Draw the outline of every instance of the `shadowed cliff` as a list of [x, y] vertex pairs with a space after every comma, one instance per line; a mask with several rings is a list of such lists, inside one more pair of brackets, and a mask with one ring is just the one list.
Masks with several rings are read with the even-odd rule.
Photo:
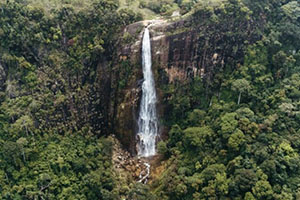
[[[158, 108], [160, 119], [160, 130], [162, 137], [165, 137], [165, 122], [172, 117], [168, 114], [171, 108], [168, 103], [170, 95], [166, 90], [167, 87], [183, 84], [196, 78], [200, 78], [203, 82], [204, 87], [204, 91], [202, 95], [207, 100], [212, 97], [211, 88], [219, 88], [222, 81], [216, 75], [226, 70], [232, 70], [242, 64], [246, 46], [261, 38], [257, 30], [263, 27], [263, 21], [254, 23], [246, 9], [244, 12], [238, 8], [234, 11], [238, 13], [242, 16], [238, 19], [221, 13], [225, 11], [217, 7], [212, 13], [201, 10], [186, 18], [174, 21], [160, 20], [148, 20], [139, 22], [129, 25], [124, 29], [123, 36], [120, 40], [120, 46], [118, 49], [118, 67], [116, 72], [119, 76], [123, 71], [126, 75], [127, 82], [119, 96], [115, 120], [115, 129], [117, 136], [126, 147], [130, 147], [130, 152], [135, 153], [135, 147], [134, 143], [136, 128], [136, 118], [138, 111], [140, 92], [140, 88], [142, 80], [141, 67], [141, 39], [144, 26], [149, 25], [151, 37], [152, 55], [153, 70], [157, 86], [158, 100], [159, 98]], [[213, 13], [219, 13], [219, 19], [213, 18]], [[130, 71], [130, 73], [125, 73], [126, 70]]]

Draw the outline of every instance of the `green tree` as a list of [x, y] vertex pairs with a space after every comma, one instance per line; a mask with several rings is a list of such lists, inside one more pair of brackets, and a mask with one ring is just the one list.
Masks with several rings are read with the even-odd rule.
[[250, 82], [245, 79], [239, 79], [235, 80], [232, 84], [232, 89], [235, 91], [239, 92], [237, 104], [239, 105], [240, 103], [242, 93], [247, 92], [251, 89]]
[[28, 144], [28, 142], [26, 138], [20, 137], [22, 138], [20, 138], [15, 142], [18, 144], [20, 149], [22, 153], [23, 161], [26, 162], [26, 160], [25, 149]]
[[245, 136], [243, 132], [241, 130], [237, 129], [236, 129], [233, 134], [231, 134], [228, 141], [228, 145], [229, 149], [232, 149], [234, 151], [239, 151], [240, 147], [244, 144], [246, 140], [245, 141]]
[[272, 187], [271, 186], [269, 182], [265, 180], [261, 180], [259, 181], [258, 181], [252, 189], [253, 194], [259, 199], [272, 199], [273, 193]]
[[211, 144], [214, 137], [214, 132], [210, 127], [206, 126], [202, 127], [190, 127], [184, 130], [184, 135], [183, 140], [186, 145], [187, 149], [188, 148], [190, 147], [188, 146], [195, 147], [200, 150], [202, 149], [202, 150], [207, 146]]
[[247, 192], [244, 198], [244, 200], [256, 200], [252, 193], [251, 192]]

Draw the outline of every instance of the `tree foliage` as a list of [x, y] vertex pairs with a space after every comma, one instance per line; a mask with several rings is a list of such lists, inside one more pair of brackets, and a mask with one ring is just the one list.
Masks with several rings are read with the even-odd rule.
[[[168, 138], [157, 145], [163, 160], [164, 171], [150, 186], [133, 183], [123, 186], [112, 167], [112, 142], [104, 136], [109, 135], [116, 114], [111, 112], [111, 106], [118, 106], [116, 99], [117, 91], [111, 96], [111, 83], [121, 90], [125, 90], [132, 68], [129, 61], [121, 61], [118, 80], [111, 80], [109, 74], [116, 69], [117, 45], [120, 37], [127, 44], [132, 42], [129, 34], [121, 36], [121, 30], [128, 24], [141, 20], [141, 16], [125, 8], [119, 8], [119, 2], [112, 0], [95, 0], [85, 7], [79, 8], [68, 1], [62, 1], [60, 5], [51, 9], [35, 5], [27, 1], [0, 1], [0, 190], [0, 199], [120, 199], [124, 197], [131, 199], [153, 199], [176, 200], [205, 199], [236, 199], [255, 200], [279, 199], [286, 200], [300, 198], [300, 102], [300, 26], [299, 1], [283, 0], [168, 1], [140, 2], [140, 6], [148, 7], [158, 13], [168, 15], [178, 5], [183, 13], [191, 11], [184, 21], [185, 30], [197, 32], [199, 39], [194, 52], [198, 68], [205, 69], [201, 77], [197, 75], [159, 85], [165, 112], [161, 121], [168, 131]], [[215, 60], [207, 55], [217, 55]]]
[[[229, 59], [222, 70], [214, 69], [214, 78], [208, 79], [204, 76], [202, 82], [196, 79], [189, 79], [176, 88], [172, 85], [166, 88], [172, 89], [171, 96], [166, 89], [168, 99], [167, 103], [169, 109], [167, 113], [171, 117], [175, 112], [175, 117], [169, 118], [173, 125], [169, 133], [169, 138], [167, 142], [169, 150], [168, 163], [170, 169], [165, 171], [161, 177], [161, 183], [157, 189], [157, 195], [162, 198], [167, 194], [167, 199], [243, 199], [251, 200], [258, 199], [297, 199], [300, 181], [298, 160], [300, 159], [299, 144], [299, 73], [299, 27], [299, 1], [241, 1], [231, 0], [223, 2], [220, 7], [206, 6], [210, 4], [200, 3], [195, 9], [194, 18], [197, 24], [203, 24], [207, 27], [214, 27], [221, 22], [225, 25], [230, 22], [234, 27], [227, 26], [228, 30], [223, 33], [228, 40], [235, 34], [244, 39], [245, 48], [238, 48], [233, 61]], [[252, 20], [257, 29], [250, 30], [260, 32], [261, 36], [251, 45], [243, 34], [249, 29], [241, 27], [247, 23], [244, 19]], [[207, 39], [209, 48], [224, 49], [220, 41], [217, 45], [210, 39], [215, 37], [203, 32]], [[200, 87], [207, 88], [200, 94], [194, 95], [195, 82]], [[177, 193], [169, 187], [174, 184], [180, 184], [182, 193]], [[229, 41], [230, 46], [236, 45], [238, 41]], [[179, 133], [180, 137], [174, 137], [174, 132]], [[218, 30], [214, 30], [214, 34], [219, 34]], [[233, 62], [241, 58], [240, 62]]]

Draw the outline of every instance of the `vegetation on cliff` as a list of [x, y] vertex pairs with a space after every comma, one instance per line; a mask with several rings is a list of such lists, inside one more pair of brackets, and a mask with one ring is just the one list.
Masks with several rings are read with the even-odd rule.
[[[299, 177], [300, 170], [299, 159], [300, 123], [299, 119], [300, 48], [299, 39], [300, 27], [299, 2], [293, 1], [275, 1], [271, 2], [257, 1], [231, 1], [225, 4], [223, 8], [210, 9], [206, 7], [197, 11], [194, 20], [207, 24], [213, 19], [215, 27], [219, 24], [229, 27], [222, 37], [228, 38], [231, 46], [238, 45], [250, 24], [257, 23], [257, 41], [252, 44], [244, 40], [239, 46], [232, 49], [239, 49], [240, 56], [231, 58], [227, 57], [224, 68], [214, 70], [213, 78], [209, 79], [197, 77], [165, 86], [165, 104], [168, 105], [166, 123], [172, 125], [168, 140], [159, 144], [161, 152], [167, 157], [168, 169], [163, 173], [162, 177], [153, 184], [156, 193], [160, 199], [264, 199], [300, 199]], [[204, 15], [209, 18], [203, 22]], [[216, 29], [211, 33], [219, 33]]]
[[[273, 0], [175, 1], [116, 1], [112, 0], [60, 1], [13, 0], [0, 2], [0, 199], [115, 199], [164, 199], [168, 200], [211, 199], [274, 199], [291, 200], [300, 198], [300, 103], [300, 6], [298, 1], [288, 0]], [[206, 71], [200, 76], [189, 76], [184, 80], [175, 79], [170, 83], [166, 74], [161, 73], [159, 88], [162, 94], [161, 104], [165, 107], [161, 122], [169, 130], [167, 139], [158, 143], [158, 149], [164, 160], [163, 172], [149, 185], [129, 184], [125, 181], [120, 181], [112, 166], [112, 141], [106, 138], [114, 129], [116, 107], [120, 106], [118, 98], [127, 87], [133, 66], [127, 58], [118, 58], [116, 51], [121, 33], [125, 26], [142, 19], [142, 14], [130, 10], [131, 6], [138, 11], [148, 10], [146, 16], [170, 15], [177, 9], [183, 14], [190, 12], [186, 19], [190, 23], [183, 30], [198, 32], [197, 45], [202, 47], [195, 52], [195, 56], [214, 55], [209, 61], [202, 59]], [[135, 42], [127, 35], [128, 42]]]
[[[110, 66], [114, 52], [115, 44], [118, 39], [118, 32], [126, 25], [140, 19], [133, 13], [127, 10], [118, 10], [118, 1], [92, 1], [90, 5], [79, 9], [76, 5], [65, 3], [53, 8], [25, 1], [0, 1], [0, 8], [0, 145], [0, 199], [117, 199], [113, 196], [114, 180], [111, 171], [111, 145], [104, 139], [98, 138], [107, 134], [108, 122], [107, 105], [111, 103], [107, 99], [109, 79], [101, 74], [111, 72]], [[99, 63], [105, 63], [105, 66], [99, 67]]]

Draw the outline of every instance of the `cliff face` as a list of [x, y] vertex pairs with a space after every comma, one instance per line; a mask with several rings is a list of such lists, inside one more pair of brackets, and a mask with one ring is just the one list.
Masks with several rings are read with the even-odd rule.
[[[213, 81], [220, 85], [222, 80], [215, 80], [215, 75], [222, 72], [225, 68], [233, 68], [239, 65], [243, 61], [244, 48], [244, 44], [254, 42], [258, 37], [253, 31], [251, 22], [240, 23], [235, 26], [219, 23], [202, 24], [191, 19], [175, 21], [174, 23], [161, 20], [152, 20], [137, 22], [126, 27], [123, 35], [130, 36], [130, 40], [126, 42], [121, 39], [118, 54], [118, 66], [115, 73], [119, 75], [124, 71], [124, 64], [130, 68], [124, 90], [120, 91], [115, 109], [116, 114], [114, 118], [115, 123], [115, 131], [118, 137], [125, 146], [133, 153], [135, 152], [135, 145], [136, 120], [138, 115], [139, 99], [141, 90], [140, 88], [142, 80], [141, 51], [141, 45], [143, 30], [144, 26], [149, 26], [151, 36], [152, 58], [152, 69], [154, 74], [159, 101], [158, 105], [159, 117], [164, 119], [168, 114], [166, 107], [162, 102], [167, 102], [164, 96], [163, 87], [167, 85], [178, 83], [182, 83], [197, 77], [201, 77], [207, 89], [211, 86]], [[230, 34], [224, 34], [230, 31], [239, 31], [238, 28], [244, 29], [242, 33]], [[160, 133], [165, 132], [162, 123], [160, 127]]]
[[[243, 56], [243, 44], [246, 40], [250, 42], [255, 40], [255, 35], [251, 31], [251, 23], [245, 22], [235, 26], [231, 26], [229, 21], [225, 23], [208, 23], [203, 19], [204, 24], [191, 18], [172, 22], [161, 20], [143, 21], [132, 24], [125, 28], [116, 47], [101, 57], [91, 66], [87, 66], [82, 74], [60, 66], [65, 54], [49, 56], [51, 67], [37, 68], [34, 72], [37, 76], [38, 90], [30, 91], [39, 94], [36, 98], [27, 103], [32, 103], [36, 108], [31, 114], [35, 127], [41, 130], [53, 130], [59, 133], [70, 131], [91, 132], [100, 136], [106, 134], [115, 133], [119, 140], [131, 153], [135, 155], [135, 136], [137, 129], [136, 121], [138, 116], [141, 92], [141, 86], [143, 79], [141, 61], [141, 44], [144, 26], [149, 25], [151, 37], [153, 71], [158, 95], [158, 112], [161, 123], [159, 129], [162, 137], [166, 131], [163, 122], [168, 117], [168, 100], [164, 88], [177, 84], [182, 84], [196, 77], [201, 77], [208, 89], [213, 81], [221, 82], [215, 78], [215, 74], [222, 72], [226, 66], [235, 67], [237, 62], [241, 61]], [[3, 62], [0, 66], [0, 91], [6, 91], [10, 99], [19, 96], [29, 95], [28, 92], [21, 91], [21, 77], [23, 72], [8, 74], [7, 63]], [[225, 33], [236, 31], [234, 27], [239, 27], [243, 34], [234, 34], [230, 35]], [[26, 113], [31, 111], [30, 106], [25, 106]], [[16, 117], [10, 117], [13, 122]], [[52, 59], [57, 57], [61, 59]]]
[[[161, 86], [168, 84], [172, 84], [175, 80], [183, 81], [190, 77], [204, 75], [204, 70], [198, 65], [197, 58], [197, 51], [198, 47], [197, 42], [196, 31], [190, 30], [184, 31], [177, 33], [176, 32], [183, 28], [187, 22], [183, 21], [175, 23], [171, 23], [161, 20], [149, 20], [135, 23], [126, 27], [123, 34], [131, 35], [133, 42], [123, 45], [118, 53], [119, 61], [121, 65], [125, 62], [130, 64], [130, 66], [134, 69], [129, 79], [127, 87], [122, 91], [119, 99], [120, 103], [117, 107], [117, 114], [115, 119], [116, 123], [116, 132], [118, 137], [124, 145], [125, 147], [129, 147], [130, 152], [134, 154], [135, 152], [135, 137], [137, 126], [136, 121], [138, 116], [139, 102], [141, 91], [140, 87], [143, 80], [142, 74], [141, 57], [141, 44], [144, 26], [150, 25], [149, 26], [151, 37], [152, 59], [152, 69], [154, 74], [159, 102], [162, 102], [163, 96], [163, 92]], [[157, 103], [159, 117], [163, 119], [164, 111], [164, 105]], [[159, 130], [161, 134], [164, 132], [164, 128], [161, 123]]]

